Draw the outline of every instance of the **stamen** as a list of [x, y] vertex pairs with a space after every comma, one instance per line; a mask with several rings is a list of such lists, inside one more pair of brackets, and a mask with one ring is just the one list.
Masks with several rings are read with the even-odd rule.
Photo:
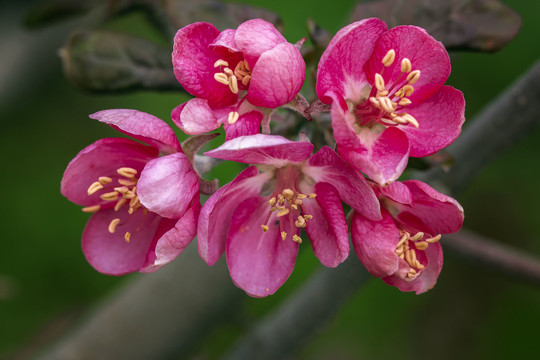
[[100, 190], [103, 189], [103, 185], [98, 181], [92, 183], [89, 187], [86, 194], [91, 195]]
[[417, 233], [413, 236], [409, 239], [414, 242], [421, 239], [424, 235], [424, 233], [423, 232], [419, 232]]
[[118, 193], [115, 191], [111, 192], [105, 193], [100, 196], [101, 199], [105, 201], [112, 201], [117, 199], [118, 197]]
[[396, 244], [396, 248], [400, 247], [402, 245], [409, 239], [409, 235], [408, 233], [404, 233], [400, 239], [397, 245]]
[[129, 180], [127, 179], [118, 179], [118, 183], [124, 186], [132, 186], [136, 185], [137, 181], [136, 179]]
[[283, 241], [286, 239], [287, 235], [288, 234], [284, 231], [281, 232], [281, 237]]
[[215, 68], [221, 66], [229, 66], [228, 62], [222, 59], [217, 60], [214, 64], [214, 66]]
[[309, 199], [314, 199], [317, 195], [314, 193], [310, 194], [308, 196]]
[[247, 60], [242, 61], [244, 62], [244, 66], [247, 71], [250, 72], [251, 70], [249, 65], [247, 61]]
[[306, 226], [306, 222], [304, 218], [305, 217], [299, 216], [298, 216], [297, 220], [295, 222], [295, 226], [298, 227], [304, 227]]
[[415, 267], [420, 270], [424, 269], [424, 265], [423, 265], [417, 260], [415, 264]]
[[383, 65], [386, 67], [391, 66], [395, 59], [395, 52], [392, 48], [391, 50], [389, 50], [383, 58], [382, 61]]
[[417, 120], [412, 116], [409, 114], [404, 114], [402, 117], [408, 122], [414, 126], [414, 127], [419, 128], [419, 124]]
[[131, 233], [130, 232], [126, 232], [124, 236], [125, 241], [128, 243], [130, 242]]
[[263, 231], [263, 232], [267, 232], [269, 229], [270, 228], [266, 225], [261, 225], [261, 227]]
[[404, 106], [410, 105], [412, 103], [411, 100], [410, 100], [406, 98], [402, 98], [398, 103], [399, 105]]
[[233, 124], [239, 119], [239, 113], [235, 111], [233, 111], [228, 114], [228, 123], [232, 125]]
[[290, 200], [294, 195], [294, 191], [289, 188], [282, 190], [282, 195], [288, 200]]
[[234, 72], [229, 68], [226, 68], [222, 71], [229, 77], [234, 76]]
[[113, 180], [109, 177], [103, 176], [101, 177], [99, 177], [98, 180], [101, 184], [105, 185], [111, 183], [112, 181]]
[[297, 235], [293, 235], [293, 241], [294, 241], [300, 244], [302, 243], [302, 241], [301, 237], [300, 237]]
[[119, 218], [116, 218], [112, 220], [109, 225], [108, 228], [109, 233], [115, 233], [116, 227], [119, 224], [120, 220]]
[[417, 70], [413, 71], [408, 75], [406, 79], [409, 84], [414, 84], [419, 80], [420, 74], [421, 73], [420, 70]]
[[299, 193], [295, 196], [299, 199], [305, 199], [307, 196], [308, 195], [301, 193]]
[[124, 186], [120, 187], [115, 187], [114, 190], [119, 193], [124, 194], [125, 194], [129, 191], [130, 191], [128, 187], [127, 186]]
[[424, 240], [429, 243], [433, 243], [438, 242], [441, 238], [441, 234], [438, 234], [437, 236], [430, 238]]
[[310, 220], [314, 217], [313, 216], [309, 214], [306, 214], [303, 216], [306, 221]]
[[389, 92], [388, 90], [383, 90], [385, 91], [381, 91], [376, 94], [376, 97], [381, 97], [386, 96], [390, 93]]
[[298, 210], [298, 206], [295, 204], [291, 204], [290, 207], [295, 210]]
[[250, 81], [251, 77], [250, 75], [245, 75], [242, 79], [242, 81], [241, 81], [244, 86], [247, 86]]
[[272, 197], [268, 202], [270, 206], [274, 206], [277, 200], [276, 197]]
[[378, 73], [375, 74], [375, 78], [374, 80], [376, 88], [380, 91], [384, 91], [385, 89], [385, 83], [383, 77]]
[[285, 216], [285, 215], [289, 214], [289, 209], [287, 208], [284, 209], [278, 212], [276, 216], [279, 217]]
[[223, 73], [215, 73], [214, 76], [214, 78], [216, 81], [225, 85], [228, 85], [229, 83], [229, 79], [227, 75]]
[[372, 97], [369, 98], [369, 99], [372, 104], [373, 105], [378, 108], [382, 107], [381, 106], [380, 98]]
[[230, 90], [235, 94], [237, 94], [239, 90], [238, 87], [238, 80], [234, 74], [231, 76], [229, 76], [229, 82], [228, 82]]
[[127, 199], [123, 198], [119, 199], [117, 203], [115, 205], [114, 210], [117, 211], [124, 205], [127, 203]]
[[423, 241], [415, 243], [415, 245], [416, 249], [421, 250], [425, 250], [430, 245], [427, 242]]
[[409, 73], [412, 69], [412, 65], [409, 59], [407, 58], [403, 58], [401, 62], [401, 72], [405, 73]]
[[137, 170], [129, 167], [124, 167], [117, 169], [117, 173], [120, 175], [131, 179], [135, 177], [135, 176], [138, 172]]
[[414, 92], [414, 87], [410, 85], [404, 85], [402, 88], [405, 96], [408, 97]]
[[94, 213], [100, 210], [101, 206], [99, 205], [93, 205], [95, 206], [91, 206], [82, 208], [82, 211], [86, 213]]

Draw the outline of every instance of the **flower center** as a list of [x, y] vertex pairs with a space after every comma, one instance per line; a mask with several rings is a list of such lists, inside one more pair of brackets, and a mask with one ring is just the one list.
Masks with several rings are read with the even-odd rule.
[[[235, 67], [234, 71], [229, 68], [229, 63], [223, 59], [219, 59], [214, 64], [214, 68], [218, 68], [222, 71], [214, 73], [214, 79], [218, 82], [229, 86], [229, 88], [234, 94], [238, 94], [240, 85], [247, 87], [251, 79], [251, 70], [247, 61], [243, 60], [239, 61]], [[228, 123], [233, 124], [237, 121], [240, 115], [237, 111], [231, 111], [228, 116]]]
[[359, 121], [364, 125], [373, 125], [377, 122], [387, 126], [405, 125], [410, 124], [418, 128], [420, 123], [411, 115], [404, 111], [405, 107], [411, 104], [411, 100], [407, 98], [413, 93], [414, 89], [413, 85], [420, 79], [420, 70], [411, 71], [412, 67], [411, 61], [407, 58], [401, 59], [401, 73], [393, 83], [389, 85], [386, 84], [382, 75], [385, 69], [393, 64], [395, 60], [395, 52], [392, 48], [386, 54], [382, 60], [383, 67], [380, 73], [375, 73], [374, 82], [370, 95], [369, 100], [358, 106], [355, 112]]
[[[128, 214], [133, 215], [137, 210], [142, 208], [145, 216], [148, 214], [148, 210], [140, 202], [137, 193], [136, 185], [138, 181], [137, 170], [129, 167], [122, 167], [117, 169], [117, 174], [120, 176], [117, 180], [119, 186], [113, 187], [113, 191], [105, 192], [99, 196], [105, 203], [116, 202], [114, 206], [114, 211], [118, 211], [127, 204], [128, 206]], [[90, 185], [87, 191], [88, 195], [92, 195], [108, 186], [112, 186], [113, 181], [112, 177], [102, 176], [98, 178], [98, 180]], [[108, 230], [111, 234], [115, 233], [117, 225], [121, 222], [120, 218], [115, 218], [109, 223]], [[82, 211], [88, 213], [93, 213], [99, 211], [103, 205], [96, 205], [83, 208]], [[131, 233], [126, 231], [124, 238], [126, 242], [130, 242]]]
[[[304, 228], [309, 220], [313, 219], [312, 215], [303, 213], [301, 206], [304, 201], [314, 199], [317, 195], [314, 193], [308, 195], [297, 192], [289, 188], [287, 188], [275, 196], [271, 197], [268, 202], [270, 210], [266, 223], [260, 226], [264, 232], [269, 231], [268, 222], [272, 213], [276, 212], [276, 217], [284, 219], [280, 221], [290, 221], [291, 225], [290, 228], [293, 228], [292, 224], [298, 228]], [[302, 243], [301, 237], [295, 234], [292, 238], [292, 240], [298, 243]], [[288, 236], [287, 232], [281, 231], [282, 240], [286, 240]]]
[[407, 231], [400, 229], [400, 239], [396, 247], [395, 252], [401, 259], [404, 259], [409, 266], [409, 270], [406, 276], [409, 279], [414, 279], [419, 272], [426, 266], [417, 258], [417, 251], [423, 251], [428, 248], [429, 244], [437, 242], [441, 239], [441, 233], [433, 237], [426, 236], [426, 234], [422, 232], [418, 232], [413, 236]]

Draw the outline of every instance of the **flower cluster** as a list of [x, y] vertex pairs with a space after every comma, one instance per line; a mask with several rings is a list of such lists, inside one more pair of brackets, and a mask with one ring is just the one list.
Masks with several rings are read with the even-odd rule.
[[[336, 33], [318, 64], [316, 94], [324, 106], [298, 107], [307, 68], [299, 49], [303, 41], [292, 45], [269, 23], [260, 19], [246, 21], [237, 28], [220, 31], [208, 23], [194, 23], [177, 31], [172, 56], [174, 73], [179, 82], [194, 98], [172, 110], [172, 121], [188, 135], [200, 135], [224, 127], [226, 142], [203, 155], [249, 165], [232, 181], [209, 194], [194, 166], [194, 154], [184, 152], [172, 129], [162, 120], [140, 111], [119, 109], [101, 111], [90, 116], [146, 144], [124, 138], [102, 139], [82, 150], [68, 165], [61, 183], [62, 194], [92, 215], [83, 234], [82, 247], [88, 262], [97, 270], [110, 275], [154, 271], [175, 258], [197, 236], [199, 255], [211, 266], [225, 253], [232, 281], [253, 297], [272, 295], [291, 275], [301, 245], [308, 238], [314, 253], [323, 265], [335, 268], [349, 256], [349, 232], [355, 252], [369, 272], [401, 290], [422, 293], [433, 287], [442, 268], [441, 234], [459, 231], [463, 221], [463, 209], [455, 200], [416, 180], [398, 181], [410, 157], [424, 157], [439, 151], [457, 138], [464, 120], [464, 99], [460, 91], [444, 84], [451, 70], [448, 55], [442, 45], [417, 26], [401, 26], [388, 30], [383, 21], [373, 18], [351, 24]], [[323, 146], [318, 150], [303, 133], [295, 141], [271, 132], [271, 120], [278, 119], [281, 107], [292, 107], [308, 115], [309, 109], [329, 109], [336, 147]], [[200, 193], [211, 195], [201, 208]], [[351, 211], [346, 215], [343, 204]], [[312, 116], [328, 116], [322, 112]]]

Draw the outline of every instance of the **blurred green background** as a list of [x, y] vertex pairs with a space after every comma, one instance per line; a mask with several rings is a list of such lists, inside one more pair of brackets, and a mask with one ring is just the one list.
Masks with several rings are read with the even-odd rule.
[[[92, 95], [73, 88], [63, 76], [58, 52], [71, 30], [85, 26], [84, 22], [72, 20], [41, 29], [29, 30], [21, 25], [27, 6], [13, 1], [1, 14], [0, 118], [2, 122], [0, 143], [2, 158], [0, 236], [0, 355], [8, 359], [27, 359], [60, 335], [111, 289], [131, 278], [150, 275], [135, 274], [119, 278], [107, 277], [96, 272], [86, 263], [80, 248], [80, 237], [88, 216], [60, 195], [59, 184], [66, 165], [84, 147], [100, 138], [119, 136], [114, 130], [88, 118], [88, 114], [107, 108], [133, 108], [150, 113], [170, 122], [170, 110], [188, 98], [177, 92], [141, 92], [118, 95]], [[445, 266], [435, 289], [421, 296], [400, 292], [377, 279], [371, 279], [339, 313], [338, 317], [311, 343], [292, 358], [323, 359], [377, 359], [400, 358], [475, 359], [532, 358], [540, 355], [537, 344], [540, 331], [540, 292], [538, 288], [464, 260], [450, 253], [445, 258]], [[539, 177], [540, 132], [536, 131], [493, 162], [456, 197], [466, 209], [465, 227], [492, 238], [540, 256], [540, 212], [540, 187], [534, 185]], [[466, 116], [469, 120], [487, 103], [539, 59], [540, 1], [504, 1], [522, 16], [523, 25], [520, 33], [512, 43], [496, 54], [452, 53], [453, 71], [448, 83], [463, 91], [467, 102]], [[247, 327], [286, 298], [320, 265], [308, 249], [301, 253], [293, 275], [276, 295], [265, 299], [245, 298], [244, 318], [215, 329], [194, 354], [199, 359], [216, 358], [225, 353]], [[346, 23], [355, 1], [260, 0], [245, 2], [268, 8], [281, 16], [285, 25], [284, 35], [292, 43], [307, 35], [306, 21], [309, 17], [333, 34]], [[165, 39], [137, 13], [107, 22], [105, 27], [135, 34], [172, 46], [172, 41]], [[221, 166], [222, 180], [229, 179], [235, 174]]]

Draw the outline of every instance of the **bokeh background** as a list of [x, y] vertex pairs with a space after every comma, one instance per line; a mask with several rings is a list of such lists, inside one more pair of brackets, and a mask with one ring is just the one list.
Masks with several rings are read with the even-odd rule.
[[[33, 357], [84, 319], [85, 314], [113, 289], [137, 277], [153, 275], [135, 274], [118, 278], [104, 276], [94, 271], [86, 262], [80, 248], [80, 237], [88, 216], [60, 195], [59, 186], [65, 166], [84, 147], [100, 138], [119, 136], [112, 129], [88, 118], [88, 114], [107, 108], [132, 108], [151, 113], [171, 123], [170, 110], [189, 98], [181, 92], [141, 92], [112, 95], [89, 94], [75, 88], [64, 77], [58, 52], [73, 29], [95, 26], [80, 19], [70, 20], [37, 29], [24, 28], [23, 19], [32, 2], [14, 2], [4, 5], [0, 15], [0, 147], [2, 174], [0, 181], [0, 358], [24, 359]], [[477, 359], [533, 358], [540, 355], [538, 336], [540, 332], [540, 292], [538, 287], [447, 252], [443, 271], [435, 288], [422, 296], [401, 292], [374, 278], [368, 281], [340, 311], [335, 319], [321, 329], [319, 335], [291, 358], [314, 359], [377, 359], [400, 358]], [[540, 176], [540, 131], [535, 131], [490, 164], [456, 197], [465, 208], [465, 227], [485, 236], [540, 256], [540, 188], [537, 184]], [[467, 102], [466, 117], [471, 120], [477, 112], [539, 59], [540, 3], [524, 0], [506, 0], [523, 19], [522, 29], [513, 42], [496, 54], [452, 52], [452, 74], [447, 83], [463, 91]], [[192, 359], [213, 359], [222, 356], [249, 327], [294, 292], [320, 265], [308, 247], [303, 248], [291, 278], [273, 297], [262, 299], [243, 298], [242, 317], [216, 327], [193, 350]], [[356, 1], [284, 0], [264, 1], [247, 1], [274, 11], [283, 19], [285, 37], [292, 43], [307, 35], [306, 21], [309, 17], [333, 34], [345, 24]], [[109, 20], [103, 27], [141, 36], [172, 47], [172, 40], [163, 38], [140, 13]], [[236, 169], [221, 165], [213, 174], [225, 182], [232, 178]], [[516, 113], [507, 122], [508, 128], [520, 114]]]

